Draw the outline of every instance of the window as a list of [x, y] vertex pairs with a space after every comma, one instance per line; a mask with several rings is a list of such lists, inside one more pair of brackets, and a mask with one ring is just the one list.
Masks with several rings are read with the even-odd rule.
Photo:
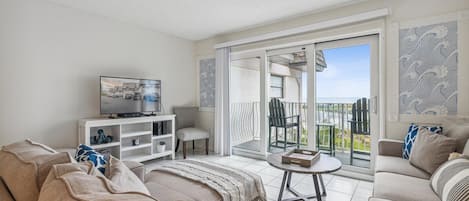
[[283, 89], [284, 85], [283, 82], [284, 80], [282, 76], [272, 75], [270, 77], [270, 97], [273, 98], [283, 98]]

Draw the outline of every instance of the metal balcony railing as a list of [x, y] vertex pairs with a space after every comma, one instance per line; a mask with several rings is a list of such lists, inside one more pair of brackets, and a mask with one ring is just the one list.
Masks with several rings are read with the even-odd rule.
[[[234, 146], [248, 141], [260, 139], [260, 113], [259, 102], [251, 102], [247, 103], [231, 103], [231, 127], [232, 143]], [[321, 123], [330, 123], [335, 125], [335, 147], [337, 151], [350, 151], [350, 124], [349, 122], [352, 118], [352, 103], [316, 103], [316, 122]], [[306, 103], [294, 102], [282, 102], [284, 103], [287, 116], [296, 115], [300, 115], [301, 143], [306, 146], [308, 137], [307, 134], [308, 105]], [[354, 150], [369, 152], [370, 146], [370, 140], [369, 136], [360, 136], [358, 135], [355, 137]], [[319, 146], [328, 146], [329, 141], [328, 137], [328, 128], [320, 128], [319, 135]]]

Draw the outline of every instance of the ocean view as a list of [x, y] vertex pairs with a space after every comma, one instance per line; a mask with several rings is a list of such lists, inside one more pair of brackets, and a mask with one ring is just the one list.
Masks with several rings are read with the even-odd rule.
[[360, 97], [318, 97], [317, 99], [317, 103], [352, 103], [356, 102], [359, 98]]

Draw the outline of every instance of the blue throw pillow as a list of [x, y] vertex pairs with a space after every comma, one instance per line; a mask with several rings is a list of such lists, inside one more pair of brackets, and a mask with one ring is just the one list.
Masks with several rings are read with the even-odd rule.
[[93, 163], [94, 167], [98, 169], [101, 173], [105, 174], [105, 165], [107, 162], [105, 156], [101, 154], [95, 150], [93, 148], [83, 144], [80, 144], [77, 149], [75, 157], [76, 161], [80, 162], [81, 161], [90, 161]]
[[[412, 148], [413, 145], [418, 134], [419, 126], [415, 124], [412, 123], [409, 128], [408, 131], [408, 132], [404, 140], [403, 153], [403, 155], [402, 153], [404, 159], [409, 159]], [[425, 128], [434, 133], [441, 134], [443, 129], [441, 126], [422, 126]]]

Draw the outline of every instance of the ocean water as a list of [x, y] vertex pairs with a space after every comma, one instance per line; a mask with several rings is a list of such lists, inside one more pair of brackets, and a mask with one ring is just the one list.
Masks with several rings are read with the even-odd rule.
[[[317, 99], [317, 103], [353, 103], [357, 101], [360, 97], [318, 97]], [[368, 98], [370, 97], [365, 97]]]

